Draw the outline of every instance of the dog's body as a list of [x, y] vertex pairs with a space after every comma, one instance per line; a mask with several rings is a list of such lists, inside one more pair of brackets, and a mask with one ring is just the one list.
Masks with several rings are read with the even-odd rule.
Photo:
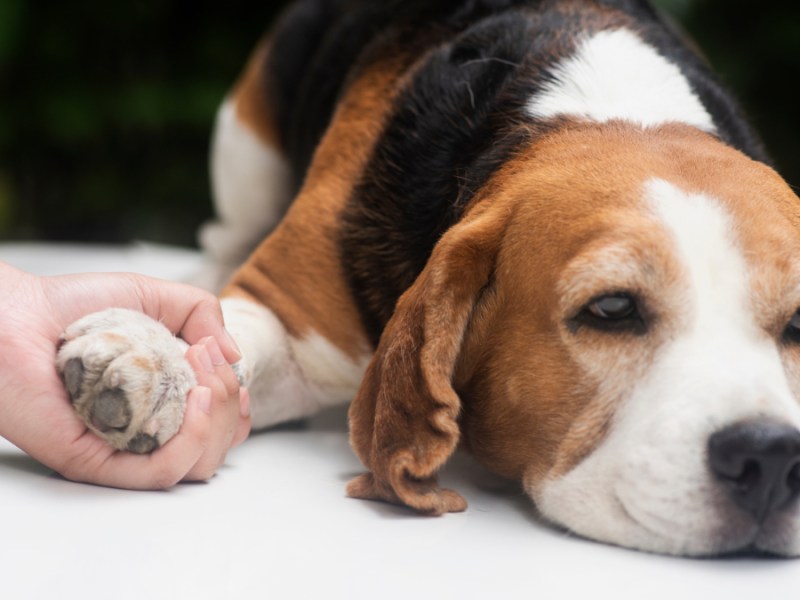
[[[800, 268], [800, 201], [770, 168], [758, 140], [706, 66], [643, 0], [441, 1], [302, 0], [294, 4], [257, 52], [218, 116], [213, 166], [219, 221], [203, 231], [214, 280], [237, 269], [222, 293], [225, 317], [245, 356], [242, 376], [251, 390], [256, 427], [311, 415], [324, 406], [355, 400], [350, 410], [353, 447], [370, 472], [349, 484], [350, 495], [399, 502], [433, 515], [466, 508], [459, 494], [437, 487], [435, 476], [459, 442], [501, 475], [521, 480], [544, 516], [589, 537], [653, 551], [706, 555], [751, 548], [785, 555], [800, 555], [800, 316]], [[94, 397], [75, 399], [93, 429], [123, 448], [143, 432], [162, 444], [156, 400], [139, 400], [136, 388], [122, 390], [136, 408], [130, 426], [111, 432], [91, 416], [100, 394], [80, 378], [95, 368], [73, 369], [85, 323], [70, 330], [58, 361], [74, 397], [91, 388]]]

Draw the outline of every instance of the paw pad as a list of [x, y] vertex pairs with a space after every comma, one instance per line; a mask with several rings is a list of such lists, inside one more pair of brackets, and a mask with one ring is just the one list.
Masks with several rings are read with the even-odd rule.
[[118, 388], [103, 391], [95, 398], [90, 412], [91, 416], [90, 419], [95, 428], [104, 433], [112, 430], [123, 431], [127, 429], [132, 419], [131, 408], [124, 391]]
[[90, 429], [117, 449], [143, 454], [151, 452], [163, 445], [178, 431], [183, 419], [186, 395], [195, 384], [195, 376], [184, 357], [187, 345], [175, 337], [160, 323], [140, 313], [119, 309], [110, 309], [83, 318], [67, 328], [55, 363], [75, 410]]

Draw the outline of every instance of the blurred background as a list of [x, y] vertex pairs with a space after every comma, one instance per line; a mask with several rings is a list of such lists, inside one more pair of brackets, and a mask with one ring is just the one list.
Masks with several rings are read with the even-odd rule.
[[[207, 167], [209, 136], [215, 110], [261, 34], [286, 2], [179, 0], [0, 0], [0, 240], [123, 242], [137, 240], [194, 246], [196, 228], [212, 214]], [[800, 112], [793, 85], [800, 75], [800, 2], [736, 0], [656, 0], [657, 4], [673, 15], [698, 42], [725, 82], [736, 91], [786, 179], [800, 187], [800, 154], [796, 138], [800, 130]]]

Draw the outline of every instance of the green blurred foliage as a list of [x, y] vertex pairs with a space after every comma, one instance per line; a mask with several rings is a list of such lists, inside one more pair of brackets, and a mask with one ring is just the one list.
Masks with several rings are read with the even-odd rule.
[[193, 245], [197, 226], [211, 214], [207, 161], [209, 137], [215, 111], [252, 49], [283, 2], [215, 2], [199, 0], [119, 0], [115, 3], [92, 0], [0, 0], [0, 239], [115, 241], [138, 239]]
[[[119, 241], [137, 239], [193, 245], [197, 226], [211, 215], [207, 162], [209, 136], [215, 111], [254, 45], [285, 2], [213, 2], [206, 0], [70, 0], [0, 0], [0, 239]], [[695, 37], [725, 81], [736, 90], [787, 179], [800, 185], [800, 158], [794, 138], [800, 127], [792, 83], [800, 73], [800, 2], [755, 3], [743, 0], [656, 0]]]

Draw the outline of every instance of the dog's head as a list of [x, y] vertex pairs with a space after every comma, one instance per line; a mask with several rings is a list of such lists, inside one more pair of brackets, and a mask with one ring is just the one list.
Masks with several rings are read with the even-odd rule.
[[442, 236], [421, 276], [399, 301], [351, 410], [352, 443], [371, 473], [350, 482], [350, 495], [401, 502], [427, 514], [463, 510], [466, 503], [456, 492], [438, 488], [435, 475], [461, 440], [483, 462], [501, 474], [520, 479], [544, 516], [580, 534], [603, 541], [658, 552], [699, 555], [753, 548], [782, 555], [800, 555], [800, 236], [800, 200], [772, 170], [741, 155], [710, 136], [679, 125], [644, 130], [614, 123], [569, 126], [537, 143], [508, 162], [478, 195], [463, 220]]

